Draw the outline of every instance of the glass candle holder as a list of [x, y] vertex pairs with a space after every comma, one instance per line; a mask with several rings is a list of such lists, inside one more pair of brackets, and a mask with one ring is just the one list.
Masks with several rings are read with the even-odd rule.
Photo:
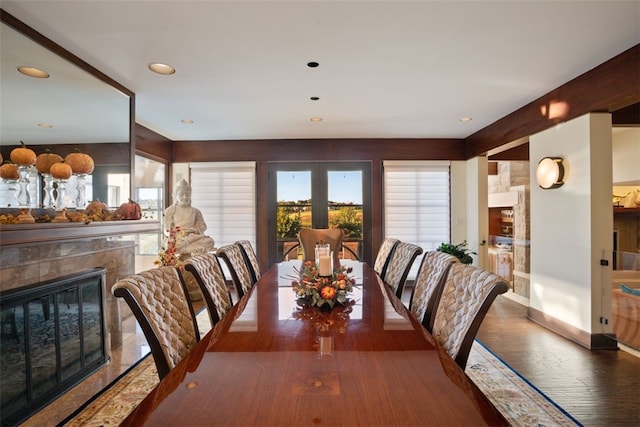
[[24, 208], [31, 207], [31, 202], [32, 198], [29, 189], [29, 182], [30, 184], [29, 175], [31, 166], [25, 165], [18, 165], [20, 177], [18, 181], [19, 186], [18, 199], [18, 206]]
[[331, 249], [329, 244], [316, 244], [315, 251], [315, 262], [320, 276], [331, 276], [333, 271], [332, 260], [332, 256]]
[[17, 180], [2, 180], [7, 184], [8, 194], [7, 200], [6, 207], [18, 207], [19, 203], [18, 198], [19, 189]]
[[44, 183], [45, 183], [44, 190], [43, 208], [51, 208], [55, 207], [54, 181], [54, 178], [49, 174], [42, 174]]

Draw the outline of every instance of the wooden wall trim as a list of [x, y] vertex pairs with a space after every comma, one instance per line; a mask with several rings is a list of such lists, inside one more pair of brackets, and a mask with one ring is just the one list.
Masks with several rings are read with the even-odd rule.
[[150, 129], [149, 129], [137, 123], [135, 125], [135, 150], [141, 153], [150, 155], [157, 159], [160, 159], [168, 163], [172, 163], [172, 141]]
[[388, 160], [464, 160], [464, 141], [460, 139], [306, 139], [297, 140], [285, 139], [283, 140], [224, 140], [202, 141], [174, 141], [172, 157], [174, 163], [189, 162], [235, 161], [362, 161], [383, 159]]
[[[542, 131], [556, 124], [581, 116], [590, 112], [613, 112], [640, 102], [640, 43], [613, 58], [550, 92], [468, 137], [465, 141], [466, 159], [473, 158], [499, 146]], [[566, 103], [567, 110], [555, 117], [549, 115], [550, 106], [560, 106], [559, 102]], [[547, 111], [546, 117], [541, 113]]]

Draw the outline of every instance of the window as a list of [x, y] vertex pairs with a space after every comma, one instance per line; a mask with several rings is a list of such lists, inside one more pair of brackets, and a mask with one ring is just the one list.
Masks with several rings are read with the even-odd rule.
[[250, 241], [255, 248], [256, 242], [256, 199], [255, 192], [256, 182], [255, 162], [220, 162], [218, 163], [189, 163], [191, 177], [192, 197], [192, 205], [201, 211], [207, 226], [206, 234], [215, 239], [216, 248], [242, 239]]
[[[384, 193], [384, 237], [392, 237], [421, 246], [425, 252], [436, 249], [443, 242], [450, 242], [450, 161], [385, 161], [383, 165]], [[414, 279], [422, 257], [418, 257], [409, 275], [409, 279]]]

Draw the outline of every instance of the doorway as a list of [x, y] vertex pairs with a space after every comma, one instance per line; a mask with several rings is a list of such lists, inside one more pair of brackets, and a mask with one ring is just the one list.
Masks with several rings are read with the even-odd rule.
[[340, 228], [343, 233], [343, 247], [340, 257], [364, 260], [370, 251], [371, 209], [371, 166], [369, 162], [288, 162], [286, 163], [269, 163], [269, 199], [268, 225], [269, 265], [285, 260], [298, 258], [301, 254], [297, 245], [297, 233], [302, 227], [317, 228]]

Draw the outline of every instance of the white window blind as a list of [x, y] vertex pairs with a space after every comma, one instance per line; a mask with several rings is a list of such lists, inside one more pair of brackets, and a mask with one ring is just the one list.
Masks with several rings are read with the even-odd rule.
[[256, 240], [256, 198], [255, 191], [256, 169], [255, 162], [218, 162], [214, 163], [190, 163], [190, 178], [192, 190], [192, 206], [200, 209], [208, 228], [205, 233], [213, 238], [217, 247], [232, 243], [238, 240], [249, 240], [255, 248]]
[[[425, 252], [436, 249], [443, 242], [449, 242], [450, 235], [450, 161], [383, 161], [384, 194], [384, 237], [392, 237], [421, 246]], [[420, 256], [414, 264], [408, 278], [414, 280], [417, 273], [422, 256]]]

